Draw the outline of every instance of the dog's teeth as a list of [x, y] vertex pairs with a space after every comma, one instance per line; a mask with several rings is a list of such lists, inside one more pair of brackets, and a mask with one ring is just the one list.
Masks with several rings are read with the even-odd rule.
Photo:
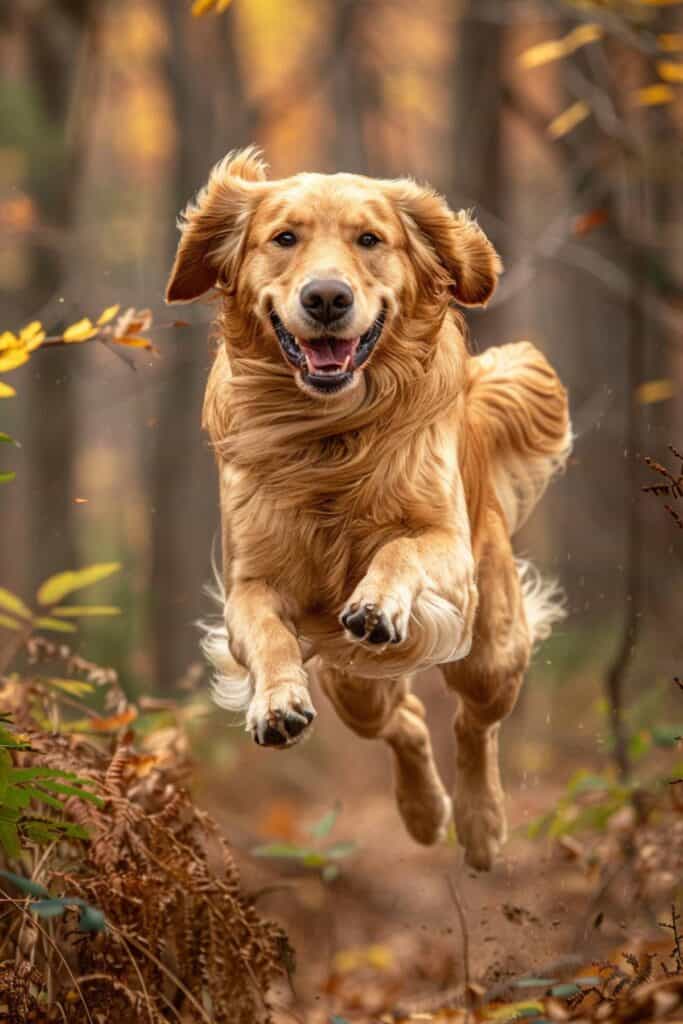
[[351, 361], [351, 355], [348, 355], [345, 360], [341, 368], [340, 372], [344, 373], [348, 371]]

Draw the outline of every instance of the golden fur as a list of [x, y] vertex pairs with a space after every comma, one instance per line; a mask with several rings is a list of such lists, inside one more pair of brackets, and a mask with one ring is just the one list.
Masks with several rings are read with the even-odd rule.
[[[378, 181], [351, 175], [306, 174], [270, 182], [256, 152], [247, 150], [222, 160], [181, 222], [182, 236], [168, 288], [168, 301], [189, 301], [215, 287], [221, 293], [220, 345], [207, 387], [203, 419], [218, 457], [222, 515], [224, 619], [207, 629], [205, 648], [217, 668], [215, 698], [227, 708], [247, 708], [247, 726], [260, 743], [289, 745], [302, 735], [315, 714], [309, 695], [310, 676], [315, 674], [343, 720], [362, 736], [383, 738], [394, 752], [397, 803], [409, 832], [420, 842], [433, 843], [445, 832], [451, 806], [434, 764], [423, 708], [410, 686], [413, 672], [437, 663], [460, 699], [455, 721], [458, 774], [453, 804], [457, 833], [471, 865], [488, 868], [506, 834], [497, 758], [498, 723], [512, 709], [535, 640], [543, 638], [561, 611], [551, 589], [515, 561], [509, 539], [569, 454], [570, 432], [565, 391], [542, 354], [527, 342], [502, 346], [474, 358], [468, 350], [463, 319], [451, 303], [484, 304], [493, 293], [501, 264], [490, 242], [467, 213], [454, 214], [439, 195], [408, 180]], [[311, 329], [300, 311], [299, 294], [307, 279], [332, 275], [348, 283], [355, 295], [350, 333], [363, 337], [383, 310], [384, 327], [369, 360], [339, 395], [315, 396], [302, 373], [285, 360], [269, 317], [275, 311], [293, 337], [305, 344]], [[385, 624], [398, 642], [370, 643], [376, 623]], [[360, 613], [365, 636], [360, 640], [341, 625]], [[296, 244], [283, 250], [275, 241], [281, 231], [296, 231]], [[370, 230], [381, 242], [366, 251], [356, 240]]]

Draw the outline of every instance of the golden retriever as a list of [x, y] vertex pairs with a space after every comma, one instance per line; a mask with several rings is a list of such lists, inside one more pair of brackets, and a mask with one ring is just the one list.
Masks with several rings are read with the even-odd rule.
[[[167, 292], [168, 302], [188, 302], [215, 288], [220, 294], [220, 345], [207, 387], [203, 419], [218, 458], [222, 519], [224, 618], [206, 632], [204, 647], [217, 670], [213, 689], [219, 705], [246, 710], [246, 727], [260, 745], [282, 748], [299, 741], [316, 717], [308, 687], [314, 674], [344, 722], [362, 737], [385, 739], [394, 754], [396, 802], [408, 832], [425, 845], [442, 838], [452, 814], [469, 865], [487, 870], [505, 837], [506, 827], [497, 751], [499, 723], [513, 708], [534, 642], [546, 636], [562, 609], [551, 587], [514, 559], [510, 538], [567, 457], [571, 438], [565, 390], [542, 354], [528, 342], [509, 344], [474, 357], [469, 351], [463, 318], [453, 305], [485, 305], [495, 288], [501, 262], [487, 237], [467, 212], [453, 213], [441, 196], [411, 180], [374, 180], [350, 174], [305, 173], [270, 181], [257, 151], [250, 149], [226, 156], [181, 219], [181, 237]], [[410, 691], [414, 672], [437, 664], [459, 700], [455, 718], [457, 774], [452, 806], [434, 763], [422, 702]]]

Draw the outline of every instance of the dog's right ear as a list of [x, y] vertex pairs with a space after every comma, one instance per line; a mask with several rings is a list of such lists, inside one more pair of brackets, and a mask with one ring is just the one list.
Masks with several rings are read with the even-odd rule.
[[249, 147], [241, 151], [230, 153], [213, 168], [207, 184], [199, 193], [195, 202], [189, 204], [179, 219], [181, 236], [166, 292], [166, 302], [171, 303], [189, 302], [199, 297], [216, 285], [218, 280], [229, 281], [238, 265], [245, 231], [251, 213], [263, 192], [266, 179], [266, 167], [257, 149]]

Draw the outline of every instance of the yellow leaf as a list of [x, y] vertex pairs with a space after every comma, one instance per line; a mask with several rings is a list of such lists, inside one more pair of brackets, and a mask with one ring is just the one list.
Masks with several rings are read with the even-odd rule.
[[559, 138], [567, 134], [590, 115], [590, 109], [584, 101], [577, 101], [560, 114], [548, 125], [547, 132], [553, 138]]
[[675, 99], [675, 93], [668, 84], [655, 84], [635, 90], [632, 94], [632, 103], [636, 106], [652, 106], [664, 104], [671, 102]]
[[683, 83], [683, 63], [668, 61], [658, 61], [657, 68], [658, 73], [662, 79], [668, 82], [679, 83]]
[[34, 321], [22, 329], [19, 336], [24, 345], [29, 352], [38, 348], [45, 339], [46, 333], [39, 321]]
[[670, 379], [664, 378], [645, 382], [636, 389], [635, 399], [638, 404], [645, 405], [652, 404], [667, 400], [673, 397], [676, 392], [674, 381]]
[[0, 336], [0, 352], [10, 349], [19, 348], [23, 347], [19, 338], [10, 331], [5, 331]]
[[85, 681], [56, 678], [47, 678], [40, 680], [43, 682], [73, 696], [78, 697], [94, 692], [95, 688], [92, 684]]
[[662, 51], [669, 52], [678, 52], [683, 51], [683, 33], [667, 33], [657, 36], [657, 42], [659, 47]]
[[1, 613], [0, 614], [0, 626], [13, 630], [20, 630], [23, 628], [21, 623]]
[[64, 331], [63, 340], [68, 343], [84, 342], [95, 336], [98, 332], [98, 328], [94, 327], [89, 318], [84, 318], [79, 321], [71, 325]]
[[596, 24], [591, 23], [579, 26], [560, 39], [546, 41], [535, 45], [524, 51], [519, 58], [520, 64], [527, 69], [536, 67], [563, 58], [583, 46], [600, 39], [603, 35], [603, 28]]
[[95, 564], [80, 570], [62, 572], [51, 577], [42, 583], [38, 591], [37, 598], [40, 604], [45, 605], [55, 604], [74, 591], [91, 585], [107, 577], [120, 569], [120, 562]]
[[25, 348], [13, 348], [0, 355], [0, 372], [8, 371], [16, 368], [26, 363], [29, 359], [29, 355]]
[[14, 388], [4, 382], [0, 381], [0, 398], [7, 398], [15, 396], [16, 392]]
[[97, 325], [101, 326], [112, 320], [117, 314], [120, 308], [120, 304], [115, 304], [105, 309], [101, 314], [97, 320]]
[[151, 342], [147, 339], [143, 337], [137, 337], [125, 336], [111, 339], [117, 344], [137, 348], [143, 348], [148, 350], [157, 351]]
[[26, 605], [21, 598], [4, 588], [0, 586], [0, 607], [21, 618], [30, 620], [32, 617], [32, 612]]
[[194, 0], [191, 10], [192, 16], [198, 17], [204, 14], [213, 7], [215, 0]]
[[115, 616], [121, 614], [121, 610], [118, 606], [98, 605], [91, 605], [89, 606], [59, 606], [52, 609], [52, 615], [63, 618], [78, 617]]
[[76, 627], [71, 623], [48, 617], [41, 617], [34, 620], [34, 624], [37, 628], [59, 632], [76, 632]]
[[229, 7], [232, 0], [217, 0], [216, 9], [216, 13], [221, 13]]

